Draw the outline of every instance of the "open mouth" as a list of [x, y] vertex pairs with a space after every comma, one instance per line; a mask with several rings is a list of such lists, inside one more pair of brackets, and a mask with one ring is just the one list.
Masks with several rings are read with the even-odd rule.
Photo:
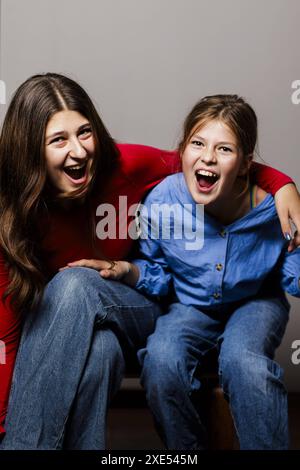
[[197, 170], [195, 174], [196, 174], [196, 178], [199, 186], [202, 189], [207, 190], [211, 188], [218, 181], [219, 177], [220, 176], [215, 173], [210, 171], [204, 170]]
[[79, 180], [85, 177], [87, 165], [87, 163], [83, 163], [85, 164], [71, 166], [67, 166], [63, 168], [64, 172], [73, 180]]

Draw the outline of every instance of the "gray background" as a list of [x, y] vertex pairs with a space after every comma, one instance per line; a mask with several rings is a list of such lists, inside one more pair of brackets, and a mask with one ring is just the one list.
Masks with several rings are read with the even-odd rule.
[[[300, 187], [298, 135], [299, 131], [300, 105], [291, 104], [292, 82], [300, 78], [299, 63], [299, 30], [300, 4], [299, 0], [114, 0], [1, 0], [1, 47], [0, 78], [6, 82], [8, 99], [19, 84], [34, 73], [52, 71], [69, 75], [78, 81], [87, 89], [113, 136], [120, 141], [148, 144], [165, 148], [173, 148], [179, 139], [182, 120], [190, 108], [201, 96], [214, 93], [238, 93], [247, 98], [255, 108], [260, 121], [259, 152], [265, 161], [291, 175]], [[287, 384], [290, 391], [300, 390], [300, 367], [291, 363], [291, 342], [300, 338], [300, 300], [292, 300], [291, 319], [283, 342], [276, 358], [285, 367]], [[2, 104], [0, 111], [3, 117], [6, 108]]]

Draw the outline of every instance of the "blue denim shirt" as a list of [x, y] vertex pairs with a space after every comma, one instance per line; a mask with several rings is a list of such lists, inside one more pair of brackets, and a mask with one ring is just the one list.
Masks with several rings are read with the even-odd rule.
[[[141, 259], [132, 261], [139, 267], [140, 273], [136, 288], [149, 295], [158, 296], [168, 295], [173, 282], [178, 301], [184, 304], [205, 308], [213, 308], [226, 303], [238, 301], [254, 296], [260, 291], [265, 281], [271, 273], [276, 274], [283, 290], [294, 296], [300, 297], [299, 279], [300, 275], [300, 249], [296, 249], [293, 253], [287, 253], [287, 243], [283, 237], [273, 198], [270, 194], [257, 206], [241, 218], [225, 227], [205, 212], [203, 220], [188, 190], [183, 173], [179, 173], [168, 177], [153, 189], [146, 198], [141, 209], [140, 217], [142, 238], [140, 240], [140, 249]], [[191, 249], [190, 239], [184, 236], [177, 238], [175, 233], [184, 218], [178, 221], [178, 209], [169, 223], [159, 211], [151, 212], [151, 208], [163, 203], [173, 205], [190, 213], [193, 227], [198, 229], [199, 242], [195, 249]], [[166, 223], [170, 230], [170, 237], [161, 236]], [[160, 232], [150, 232], [154, 226]], [[147, 231], [150, 236], [146, 237]]]

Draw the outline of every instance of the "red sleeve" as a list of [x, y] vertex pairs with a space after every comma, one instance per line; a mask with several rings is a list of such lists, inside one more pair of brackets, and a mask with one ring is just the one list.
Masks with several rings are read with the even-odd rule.
[[10, 304], [9, 299], [3, 304], [2, 295], [5, 291], [9, 282], [7, 269], [5, 266], [3, 256], [0, 249], [0, 438], [5, 431], [3, 427], [7, 410], [8, 401], [12, 378], [16, 355], [19, 342], [21, 327], [21, 321], [20, 316], [15, 313]]
[[[163, 179], [170, 174], [181, 171], [181, 162], [177, 151], [167, 151], [148, 146], [132, 144], [117, 144], [121, 153], [124, 172], [135, 182], [143, 183], [144, 188], [146, 192], [151, 189]], [[253, 162], [250, 169], [250, 179], [267, 192], [273, 195], [282, 187], [289, 183], [293, 183], [292, 179], [283, 173], [269, 166], [261, 164], [257, 162]]]
[[273, 168], [266, 165], [261, 164], [257, 162], [253, 162], [250, 169], [250, 177], [251, 181], [255, 183], [267, 192], [273, 195], [282, 187], [289, 183], [293, 183], [292, 179], [283, 173]]
[[133, 144], [118, 144], [121, 155], [123, 170], [129, 179], [131, 179], [133, 184], [137, 182], [139, 185], [143, 185], [145, 192], [147, 192], [167, 176], [176, 172], [181, 171], [181, 165], [179, 155], [177, 151], [167, 151], [148, 146]]

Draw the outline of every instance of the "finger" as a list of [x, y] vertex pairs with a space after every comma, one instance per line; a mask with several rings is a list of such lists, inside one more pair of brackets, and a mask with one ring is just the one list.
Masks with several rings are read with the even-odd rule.
[[65, 266], [61, 268], [59, 268], [59, 271], [63, 271], [64, 270], [69, 269], [69, 266]]
[[293, 251], [300, 246], [300, 233], [297, 231], [296, 231], [292, 240], [289, 244], [288, 248], [288, 252], [292, 252]]
[[80, 259], [82, 260], [78, 260], [73, 262], [70, 262], [66, 265], [74, 267], [75, 266], [85, 266], [92, 260]]
[[290, 214], [290, 217], [294, 225], [297, 232], [298, 232], [297, 235], [300, 234], [300, 214], [296, 213], [297, 214]]
[[68, 263], [68, 266], [71, 267], [87, 267], [98, 270], [107, 268], [107, 264], [109, 264], [105, 261], [92, 259], [83, 259], [77, 261]]
[[283, 211], [278, 211], [279, 221], [280, 219], [281, 228], [283, 235], [287, 241], [291, 241], [292, 239], [292, 229], [290, 221], [288, 212], [287, 211], [281, 212]]
[[116, 278], [116, 274], [115, 271], [107, 269], [103, 269], [99, 271], [99, 274], [104, 278], [110, 279], [114, 279]]

